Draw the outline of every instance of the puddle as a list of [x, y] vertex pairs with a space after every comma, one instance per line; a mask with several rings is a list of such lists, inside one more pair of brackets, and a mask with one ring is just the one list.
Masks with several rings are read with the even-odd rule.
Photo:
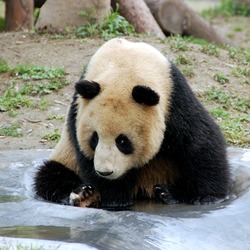
[[0, 151], [0, 247], [14, 250], [19, 243], [25, 246], [41, 246], [45, 249], [133, 249], [192, 249], [250, 249], [250, 150], [230, 148], [228, 152], [233, 178], [233, 184], [232, 193], [228, 200], [218, 204], [199, 206], [194, 206], [182, 204], [166, 205], [150, 202], [137, 202], [132, 210], [115, 212], [98, 209], [70, 207], [47, 202], [33, 198], [32, 187], [34, 173], [42, 160], [47, 159], [51, 151], [47, 150]]

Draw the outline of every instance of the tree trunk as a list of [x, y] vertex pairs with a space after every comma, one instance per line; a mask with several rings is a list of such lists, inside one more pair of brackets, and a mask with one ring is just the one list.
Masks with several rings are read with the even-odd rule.
[[228, 43], [227, 39], [218, 34], [216, 30], [204, 19], [196, 13], [188, 6], [181, 0], [145, 0], [146, 4], [147, 4], [156, 20], [164, 32], [169, 33], [178, 34], [182, 34], [191, 35], [195, 37], [204, 39], [210, 42], [214, 42], [218, 44], [223, 44]]
[[161, 38], [165, 38], [164, 34], [152, 15], [149, 9], [143, 0], [112, 0], [111, 3], [114, 10], [116, 10], [116, 5], [118, 2], [119, 6], [119, 10], [120, 14], [126, 18], [128, 22], [134, 25], [135, 27], [136, 32], [141, 33], [155, 35]]
[[33, 16], [34, 4], [34, 0], [7, 0], [6, 3], [6, 31], [20, 31], [25, 29], [29, 29], [33, 28], [34, 17]]

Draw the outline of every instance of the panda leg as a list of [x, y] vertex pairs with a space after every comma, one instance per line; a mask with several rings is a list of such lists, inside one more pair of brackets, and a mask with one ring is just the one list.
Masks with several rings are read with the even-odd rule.
[[100, 196], [91, 186], [87, 186], [83, 184], [81, 180], [77, 174], [60, 163], [59, 162], [50, 160], [41, 165], [35, 177], [34, 189], [36, 194], [37, 195], [49, 201], [50, 201], [67, 205], [82, 206], [93, 206], [97, 207], [100, 201]]

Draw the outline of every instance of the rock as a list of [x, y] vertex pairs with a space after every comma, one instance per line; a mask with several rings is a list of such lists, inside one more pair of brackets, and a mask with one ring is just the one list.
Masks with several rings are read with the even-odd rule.
[[[94, 23], [102, 21], [104, 17], [108, 15], [110, 11], [110, 0], [97, 0], [93, 1], [79, 0], [70, 1], [66, 0], [47, 0], [41, 8], [39, 16], [35, 27], [39, 31], [45, 31], [51, 33], [63, 33], [67, 28], [72, 27], [78, 27], [83, 24], [87, 21]], [[79, 11], [85, 11], [87, 15], [79, 15]]]

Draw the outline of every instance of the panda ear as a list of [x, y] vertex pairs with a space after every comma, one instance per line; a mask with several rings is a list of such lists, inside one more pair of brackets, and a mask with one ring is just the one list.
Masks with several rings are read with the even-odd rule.
[[134, 87], [132, 91], [132, 96], [135, 101], [140, 104], [144, 104], [150, 106], [154, 106], [158, 104], [160, 99], [160, 96], [153, 90], [150, 87], [138, 85]]
[[101, 89], [100, 85], [97, 82], [84, 80], [80, 80], [75, 84], [75, 88], [78, 94], [80, 94], [83, 98], [87, 99], [91, 99], [98, 95]]

